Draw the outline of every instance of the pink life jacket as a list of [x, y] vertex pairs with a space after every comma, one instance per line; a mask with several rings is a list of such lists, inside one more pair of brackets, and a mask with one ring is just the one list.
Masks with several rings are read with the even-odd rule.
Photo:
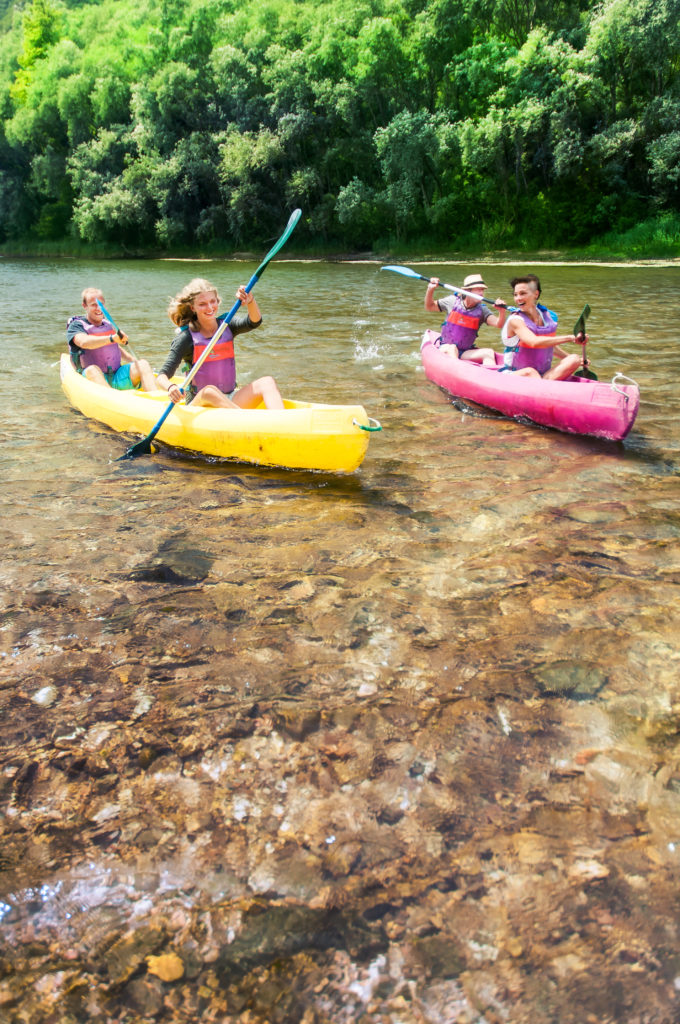
[[[236, 388], [236, 380], [233, 335], [227, 326], [221, 336], [190, 383], [189, 388], [193, 394], [210, 383], [226, 394], [230, 394]], [[196, 332], [189, 328], [193, 343], [193, 365], [197, 362], [210, 340], [200, 332]]]
[[457, 300], [457, 306], [452, 309], [442, 327], [442, 344], [455, 344], [460, 353], [474, 347], [480, 327], [483, 321], [484, 311], [481, 303], [468, 310], [460, 300]]
[[[92, 365], [96, 365], [105, 373], [114, 373], [121, 365], [120, 349], [117, 343], [109, 344], [93, 349], [85, 349], [79, 348], [79, 356], [80, 366], [83, 370]], [[115, 334], [115, 327], [104, 319], [100, 325], [91, 324], [84, 317], [81, 321], [84, 333], [91, 337], [107, 337]]]
[[[523, 345], [520, 340], [513, 354], [513, 369], [517, 370], [527, 367], [533, 367], [542, 377], [550, 368], [553, 357], [553, 348], [534, 348]], [[552, 318], [547, 310], [540, 310], [544, 323], [538, 326], [528, 315], [521, 311], [517, 311], [514, 315], [519, 315], [532, 332], [537, 336], [550, 337], [555, 336], [556, 330], [556, 321]]]

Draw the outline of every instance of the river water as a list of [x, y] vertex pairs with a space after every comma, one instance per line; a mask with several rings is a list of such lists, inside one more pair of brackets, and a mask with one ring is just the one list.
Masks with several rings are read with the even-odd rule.
[[[633, 431], [621, 445], [563, 435], [464, 406], [423, 378], [418, 338], [437, 319], [423, 310], [424, 284], [381, 271], [376, 263], [320, 263], [277, 259], [256, 286], [264, 326], [236, 343], [240, 383], [270, 371], [290, 398], [362, 404], [382, 424], [359, 471], [347, 477], [202, 461], [163, 449], [153, 458], [116, 462], [130, 442], [72, 411], [59, 387], [58, 366], [67, 315], [78, 311], [81, 288], [97, 284], [135, 352], [158, 367], [170, 343], [167, 299], [194, 275], [214, 280], [227, 308], [255, 261], [2, 261], [2, 615], [0, 619], [1, 773], [0, 919], [8, 966], [0, 976], [0, 1008], [9, 1021], [440, 1022], [675, 1022], [680, 1019], [680, 763], [679, 566], [680, 352], [673, 310], [680, 304], [680, 267], [485, 264], [489, 294], [510, 300], [509, 277], [532, 268], [566, 332], [586, 302], [591, 305], [589, 357], [601, 381], [620, 371], [639, 382], [642, 405]], [[422, 264], [415, 269], [457, 284], [476, 266]], [[162, 979], [163, 965], [180, 963], [181, 977]], [[498, 346], [498, 334], [485, 327], [480, 340]]]

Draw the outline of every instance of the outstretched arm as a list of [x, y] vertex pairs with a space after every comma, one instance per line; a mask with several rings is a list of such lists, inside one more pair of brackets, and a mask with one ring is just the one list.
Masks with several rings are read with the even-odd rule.
[[128, 341], [128, 336], [123, 333], [119, 335], [113, 330], [111, 334], [91, 335], [84, 332], [78, 332], [71, 337], [72, 342], [80, 348], [85, 350], [90, 349], [96, 349], [107, 345], [116, 343], [120, 345], [125, 345]]
[[429, 312], [440, 312], [440, 310], [437, 302], [433, 297], [434, 290], [440, 283], [438, 278], [431, 278], [426, 291], [424, 302], [424, 308]]
[[489, 325], [501, 329], [505, 323], [507, 315], [507, 306], [502, 299], [497, 298], [494, 303], [494, 307], [499, 308], [499, 313], [490, 315], [486, 321]]
[[258, 305], [252, 294], [247, 292], [244, 285], [241, 285], [237, 291], [236, 296], [246, 308], [250, 320], [253, 325], [259, 324], [262, 318]]

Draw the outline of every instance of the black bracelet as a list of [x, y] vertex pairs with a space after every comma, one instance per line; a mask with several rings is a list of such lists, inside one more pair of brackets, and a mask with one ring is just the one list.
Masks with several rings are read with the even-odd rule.
[[111, 344], [114, 344], [114, 338], [113, 334], [110, 334], [109, 339]]

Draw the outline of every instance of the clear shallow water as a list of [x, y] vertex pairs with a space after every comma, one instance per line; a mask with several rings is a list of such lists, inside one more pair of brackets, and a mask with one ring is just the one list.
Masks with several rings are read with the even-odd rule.
[[[162, 922], [166, 942], [248, 986], [255, 942], [242, 901], [256, 898], [304, 909], [298, 947], [329, 953], [315, 915], [341, 906], [345, 936], [362, 921], [372, 942], [336, 941], [330, 948], [349, 959], [328, 1003], [377, 1020], [397, 1009], [373, 1008], [370, 977], [382, 979], [384, 1002], [411, 981], [432, 1020], [455, 1003], [472, 1019], [580, 1020], [601, 987], [617, 991], [610, 1019], [632, 1021], [646, 1002], [662, 1021], [673, 1019], [680, 948], [671, 919], [680, 837], [676, 747], [678, 694], [678, 346], [672, 311], [680, 298], [679, 268], [541, 267], [544, 297], [567, 331], [586, 301], [591, 305], [589, 356], [601, 380], [620, 370], [639, 382], [643, 401], [634, 430], [622, 445], [565, 436], [454, 405], [419, 369], [418, 338], [436, 319], [422, 309], [424, 286], [365, 264], [272, 263], [257, 287], [265, 324], [236, 347], [240, 381], [273, 371], [285, 395], [334, 402], [358, 399], [383, 425], [358, 473], [346, 478], [210, 463], [163, 451], [152, 459], [117, 463], [128, 442], [72, 411], [60, 390], [57, 366], [65, 323], [86, 284], [97, 284], [136, 353], [159, 365], [170, 343], [167, 298], [197, 273], [219, 284], [225, 309], [256, 264], [157, 261], [101, 263], [2, 261], [3, 453], [0, 677], [3, 712], [2, 794], [6, 815], [0, 895], [6, 937], [21, 954], [9, 1007], [40, 1018], [48, 976], [57, 1006], [68, 1000], [56, 974], [81, 958], [149, 918]], [[267, 939], [319, 1012], [309, 969], [273, 940], [281, 922], [274, 916]], [[485, 266], [490, 293], [510, 298], [506, 281], [523, 267]], [[417, 269], [456, 283], [471, 267], [423, 265]], [[122, 969], [115, 991], [129, 994], [130, 978]], [[197, 927], [210, 912], [214, 938]], [[249, 1003], [257, 1021], [274, 1012]]]

